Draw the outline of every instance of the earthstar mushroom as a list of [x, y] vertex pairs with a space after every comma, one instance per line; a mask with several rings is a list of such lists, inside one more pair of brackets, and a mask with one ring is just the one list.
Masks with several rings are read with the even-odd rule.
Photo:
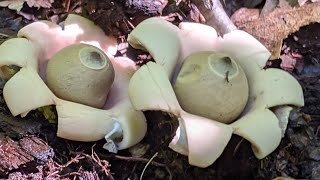
[[[0, 45], [0, 66], [13, 65], [18, 65], [21, 69], [7, 81], [4, 87], [4, 98], [12, 114], [15, 116], [19, 115], [24, 116], [30, 111], [39, 107], [50, 105], [56, 105], [58, 116], [58, 136], [67, 139], [79, 141], [95, 141], [104, 138], [107, 140], [106, 148], [113, 146], [109, 150], [116, 152], [117, 150], [127, 148], [139, 142], [144, 136], [146, 132], [146, 120], [142, 112], [134, 110], [129, 99], [127, 89], [130, 78], [136, 70], [136, 66], [134, 62], [127, 58], [114, 58], [110, 55], [110, 60], [114, 69], [115, 77], [115, 81], [110, 91], [105, 89], [107, 95], [109, 91], [109, 96], [103, 107], [105, 109], [99, 109], [85, 105], [61, 99], [54, 95], [41, 78], [37, 71], [43, 72], [47, 62], [55, 53], [71, 44], [77, 43], [80, 41], [87, 41], [84, 43], [103, 42], [95, 45], [106, 52], [114, 45], [106, 45], [105, 39], [105, 35], [101, 36], [93, 35], [77, 37], [80, 39], [76, 40], [72, 37], [76, 37], [80, 34], [75, 32], [76, 36], [63, 32], [57, 27], [51, 24], [54, 28], [48, 28], [49, 21], [44, 21], [29, 25], [20, 31], [20, 35], [31, 39], [21, 38], [13, 39]], [[75, 23], [81, 32], [91, 32], [90, 27], [94, 24], [87, 20], [77, 23], [76, 19], [83, 19], [71, 15], [74, 18], [73, 23]], [[13, 47], [20, 47], [20, 51], [26, 54], [18, 54], [12, 51], [6, 51]], [[43, 44], [45, 39], [42, 35], [53, 35], [45, 38], [53, 38], [49, 44]], [[39, 34], [29, 32], [34, 28]], [[93, 27], [97, 32], [103, 32], [102, 29], [98, 30]], [[38, 27], [47, 27], [42, 29]], [[59, 33], [55, 34], [57, 29]], [[70, 38], [63, 39], [67, 36]], [[17, 43], [18, 45], [11, 44]]]
[[[134, 73], [130, 81], [129, 86], [129, 95], [132, 101], [134, 107], [138, 110], [158, 110], [168, 113], [175, 116], [179, 119], [179, 127], [175, 136], [169, 146], [172, 149], [180, 153], [188, 156], [190, 164], [200, 167], [206, 167], [210, 165], [220, 156], [230, 139], [233, 131], [232, 127], [219, 122], [185, 112], [180, 106], [168, 77], [165, 69], [160, 65], [153, 62], [149, 62]], [[148, 82], [148, 88], [140, 85]], [[210, 141], [205, 141], [206, 139], [210, 139]]]
[[19, 30], [17, 36], [26, 38], [34, 43], [33, 44], [39, 52], [38, 61], [40, 69], [39, 73], [41, 77], [45, 78], [45, 72], [46, 68], [41, 68], [47, 65], [49, 59], [60, 50], [68, 45], [81, 43], [85, 44], [89, 44], [94, 46], [100, 49], [106, 53], [111, 58], [117, 51], [117, 41], [115, 37], [110, 36], [106, 36], [102, 29], [96, 25], [91, 21], [81, 16], [74, 14], [69, 14], [64, 22], [63, 27], [56, 24], [50, 21], [45, 20], [37, 21], [27, 25]]
[[[163, 62], [159, 63], [156, 59], [156, 64], [148, 63], [140, 68], [134, 75], [130, 81], [129, 88], [130, 98], [135, 108], [142, 111], [149, 110], [160, 110], [168, 113], [177, 116], [179, 120], [179, 126], [175, 136], [170, 144], [171, 149], [188, 156], [190, 164], [201, 167], [206, 167], [212, 164], [215, 160], [222, 152], [229, 140], [229, 135], [234, 133], [243, 137], [251, 142], [253, 151], [258, 159], [263, 158], [272, 152], [279, 145], [283, 131], [283, 127], [279, 121], [283, 121], [284, 115], [272, 112], [269, 108], [278, 107], [287, 114], [287, 109], [281, 109], [283, 105], [300, 106], [304, 106], [303, 93], [302, 89], [299, 84], [290, 74], [278, 69], [263, 69], [271, 53], [265, 47], [249, 34], [240, 30], [235, 30], [221, 37], [217, 37], [216, 31], [208, 26], [202, 34], [203, 25], [193, 23], [192, 25], [183, 23], [178, 26], [183, 27], [186, 25], [186, 29], [177, 31], [173, 28], [168, 29], [179, 38], [180, 46], [180, 56], [173, 59], [175, 62]], [[224, 54], [235, 61], [243, 70], [248, 80], [249, 96], [244, 110], [241, 114], [238, 120], [229, 125], [216, 122], [215, 119], [210, 120], [190, 114], [187, 116], [184, 115], [183, 107], [177, 102], [170, 83], [171, 75], [176, 74], [173, 78], [173, 82], [179, 82], [178, 72], [172, 72], [167, 70], [170, 69], [180, 70], [180, 65], [183, 64], [184, 58], [198, 51], [212, 51]], [[140, 43], [138, 48], [147, 50], [151, 48], [147, 46], [152, 43], [153, 52], [149, 54], [156, 54], [156, 41], [157, 37], [145, 37], [141, 35], [134, 38], [147, 43]], [[157, 20], [149, 18], [147, 23], [155, 26], [163, 26], [164, 23], [159, 23], [160, 19]], [[205, 137], [210, 133], [216, 134], [205, 139], [205, 143], [199, 143], [200, 137]], [[148, 33], [148, 29], [138, 25], [136, 29], [142, 32]], [[191, 82], [195, 75], [191, 75], [187, 80]], [[143, 88], [138, 86], [144, 84], [148, 84], [148, 86]], [[216, 132], [224, 132], [225, 138]], [[167, 66], [178, 64], [177, 68]], [[163, 70], [160, 70], [159, 66], [164, 66]], [[203, 124], [200, 128], [196, 123]], [[202, 154], [197, 154], [199, 149]], [[215, 145], [210, 143], [217, 141]], [[216, 149], [210, 149], [210, 147], [216, 147]], [[134, 44], [138, 42], [136, 42], [128, 41]], [[209, 41], [207, 37], [212, 37]], [[213, 152], [210, 156], [209, 151]], [[268, 137], [272, 134], [271, 138]]]
[[146, 51], [148, 51], [157, 63], [163, 65], [166, 70], [169, 77], [171, 78], [173, 74], [177, 61], [180, 55], [180, 50], [181, 44], [178, 36], [176, 35], [179, 33], [179, 29], [167, 21], [157, 17], [153, 17], [145, 20], [140, 23], [128, 36], [127, 40], [132, 47]]

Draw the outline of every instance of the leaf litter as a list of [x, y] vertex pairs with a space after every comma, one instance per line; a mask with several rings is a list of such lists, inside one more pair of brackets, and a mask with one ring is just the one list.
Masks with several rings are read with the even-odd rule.
[[289, 34], [296, 32], [302, 27], [316, 22], [320, 23], [320, 3], [310, 3], [303, 6], [290, 8], [277, 8], [267, 15], [261, 18], [258, 9], [252, 9], [242, 8], [237, 11], [232, 15], [231, 19], [239, 29], [241, 29], [251, 34], [259, 40], [263, 44], [267, 47], [272, 54], [272, 59], [276, 59], [280, 57], [280, 53], [282, 45], [283, 39], [287, 38]]
[[9, 0], [5, 1], [0, 1], [0, 6], [3, 7], [8, 7], [9, 9], [16, 10], [17, 12], [21, 11], [25, 2], [26, 2], [29, 7], [44, 8], [49, 8], [53, 7], [51, 6], [54, 1], [55, 0]]

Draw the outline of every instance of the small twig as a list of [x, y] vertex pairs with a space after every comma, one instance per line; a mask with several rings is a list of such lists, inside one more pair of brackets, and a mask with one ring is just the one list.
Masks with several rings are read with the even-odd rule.
[[46, 178], [50, 178], [55, 176], [56, 174], [57, 176], [60, 171], [55, 171], [51, 173], [46, 176]]
[[[127, 27], [128, 29], [132, 28], [133, 30], [135, 27], [130, 21], [124, 18], [122, 19], [124, 23]], [[128, 27], [129, 24], [130, 28]]]
[[112, 180], [114, 179], [112, 175], [111, 176], [109, 167], [110, 166], [109, 162], [105, 160], [101, 160], [97, 154], [93, 149], [95, 145], [93, 145], [91, 149], [91, 156], [88, 155], [83, 153], [83, 155], [87, 157], [95, 162], [101, 167], [104, 172], [107, 177], [108, 175], [108, 178]]
[[[128, 157], [117, 155], [116, 155], [112, 157], [122, 160], [130, 161], [143, 162], [148, 163], [149, 161], [149, 159], [144, 158], [132, 157]], [[169, 180], [172, 180], [172, 174], [168, 166], [164, 164], [157, 162], [154, 161], [150, 162], [150, 164], [156, 166], [160, 167], [164, 167], [168, 173], [169, 175]]]
[[97, 153], [94, 150], [94, 148], [95, 144], [94, 144], [91, 149], [91, 155], [81, 152], [76, 152], [70, 151], [70, 154], [77, 154], [75, 155], [80, 156], [83, 158], [81, 159], [86, 158], [92, 162], [96, 163], [102, 170], [109, 179], [112, 180], [114, 179], [110, 172], [109, 166], [110, 168], [110, 163], [106, 160], [101, 160]]
[[206, 20], [207, 25], [211, 26], [217, 30], [222, 35], [237, 29], [226, 13], [223, 7], [220, 2], [220, 0], [195, 0], [194, 3], [196, 4], [200, 11], [202, 13]]
[[315, 136], [319, 136], [318, 135], [320, 131], [320, 126], [318, 126], [316, 131]]
[[60, 176], [61, 179], [65, 177], [75, 176], [72, 178], [76, 179], [77, 177], [78, 175], [78, 177], [81, 176], [81, 173], [77, 172], [71, 172]]
[[0, 38], [1, 36], [7, 38], [10, 36], [2, 33], [0, 33]]
[[77, 6], [81, 6], [82, 1], [81, 3], [81, 1], [78, 1], [76, 2], [71, 6], [70, 11], [74, 11], [75, 10]]
[[[149, 162], [149, 159], [143, 158], [133, 157], [129, 157], [117, 155], [113, 156], [118, 159], [130, 161], [145, 162], [145, 163]], [[152, 161], [151, 164], [152, 165], [160, 167], [166, 167], [166, 165], [158, 162]]]
[[65, 12], [69, 12], [70, 8], [70, 4], [71, 2], [70, 1], [72, 0], [65, 0], [64, 2], [65, 8]]
[[266, 0], [265, 4], [262, 9], [260, 15], [260, 17], [264, 17], [270, 13], [276, 8], [279, 3], [279, 1], [277, 0]]
[[145, 166], [141, 174], [140, 179], [141, 180], [142, 180], [144, 173], [148, 166], [152, 161], [158, 154], [158, 152], [156, 152], [151, 158]]
[[178, 6], [177, 11], [178, 9], [179, 13], [181, 13], [181, 14], [186, 20], [187, 16]]
[[75, 163], [76, 165], [79, 161], [80, 160], [85, 158], [79, 155], [75, 155], [77, 156], [73, 158], [65, 164], [61, 165], [55, 162], [55, 165], [60, 168], [62, 169], [67, 167], [71, 164]]
[[226, 72], [226, 77], [225, 78], [228, 84], [229, 82], [229, 71]]
[[134, 174], [135, 170], [136, 170], [138, 163], [135, 163], [133, 168], [132, 169], [130, 174]]
[[234, 157], [237, 152], [240, 146], [244, 139], [243, 137], [238, 143], [235, 148], [233, 154]]

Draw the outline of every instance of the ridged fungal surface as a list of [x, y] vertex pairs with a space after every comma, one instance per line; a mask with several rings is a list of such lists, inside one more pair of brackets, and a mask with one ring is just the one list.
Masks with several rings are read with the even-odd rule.
[[[106, 36], [102, 30], [92, 22], [78, 15], [70, 14], [66, 20], [63, 28], [49, 21], [40, 21], [29, 24], [20, 30], [17, 37], [6, 41], [0, 47], [0, 66], [8, 68], [11, 64], [17, 66], [21, 69], [13, 75], [4, 86], [3, 94], [6, 103], [13, 116], [21, 115], [23, 118], [30, 110], [49, 105], [55, 105], [58, 115], [58, 129], [57, 136], [70, 140], [81, 141], [95, 141], [105, 138], [107, 142], [104, 147], [113, 152], [130, 147], [139, 142], [145, 135], [147, 126], [144, 114], [140, 111], [133, 108], [128, 95], [128, 85], [131, 77], [137, 68], [133, 61], [125, 57], [113, 58], [117, 48], [117, 42], [114, 37]], [[2, 77], [8, 77], [8, 71], [1, 71]], [[48, 83], [52, 90], [45, 84]], [[20, 52], [16, 53], [17, 48]]]
[[[149, 51], [154, 58], [155, 62], [149, 62], [136, 71], [129, 83], [129, 95], [133, 105], [138, 110], [158, 110], [166, 112], [177, 117], [179, 124], [176, 134], [169, 146], [172, 150], [187, 156], [191, 165], [202, 167], [208, 167], [219, 157], [228, 143], [232, 134], [236, 134], [248, 140], [252, 145], [252, 149], [256, 157], [260, 159], [265, 157], [277, 148], [285, 131], [291, 106], [304, 106], [304, 101], [302, 88], [295, 78], [283, 70], [271, 68], [264, 69], [266, 62], [270, 56], [270, 52], [258, 41], [248, 33], [240, 30], [235, 30], [219, 38], [214, 28], [200, 24], [192, 23], [181, 23], [178, 29], [173, 25], [159, 18], [149, 18], [138, 25], [129, 35], [128, 41], [134, 47]], [[156, 36], [143, 36], [150, 33], [156, 33]], [[165, 49], [175, 49], [174, 53]], [[174, 39], [178, 42], [171, 43]]]

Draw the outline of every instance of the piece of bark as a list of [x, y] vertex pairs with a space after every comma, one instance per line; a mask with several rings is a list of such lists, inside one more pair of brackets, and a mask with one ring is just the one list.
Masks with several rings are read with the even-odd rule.
[[49, 159], [50, 159], [54, 156], [53, 149], [50, 147], [44, 142], [39, 138], [35, 137], [25, 137], [19, 140], [19, 142], [15, 142], [15, 141], [7, 137], [8, 138], [0, 138], [0, 174], [6, 174], [10, 171], [16, 169], [18, 169], [20, 166], [35, 160], [36, 159], [39, 161], [45, 162]]
[[31, 161], [34, 160], [34, 157], [33, 157], [22, 149], [17, 142], [16, 142], [9, 138], [1, 138], [0, 141], [0, 174], [4, 174], [11, 170], [16, 169], [21, 165]]
[[85, 171], [81, 173], [80, 177], [84, 179], [85, 180], [99, 180], [100, 179], [98, 175], [95, 171], [93, 172], [89, 171]]
[[154, 16], [158, 15], [162, 15], [162, 12], [165, 6], [167, 5], [168, 1], [169, 0], [126, 0], [126, 6], [133, 9], [143, 11], [145, 15]]
[[22, 148], [26, 152], [34, 157], [39, 160], [45, 162], [49, 159], [53, 158], [54, 154], [54, 152], [52, 148], [46, 143], [42, 140], [41, 139], [34, 136], [30, 136], [32, 137], [26, 137], [19, 140], [19, 144]]
[[87, 14], [89, 19], [93, 21], [97, 25], [102, 28], [107, 35], [121, 36], [129, 33], [131, 29], [129, 27], [127, 23], [127, 18], [123, 10], [122, 6], [120, 6], [118, 1], [109, 1], [89, 0], [83, 0], [81, 4], [82, 4], [82, 8], [83, 14]]
[[0, 132], [2, 131], [8, 136], [12, 138], [21, 138], [28, 134], [36, 134], [40, 132], [41, 124], [38, 122], [31, 119], [22, 119], [18, 117], [15, 117], [1, 113], [0, 114]]
[[[9, 180], [38, 180], [45, 179], [42, 177], [44, 177], [42, 173], [42, 171], [38, 171], [40, 172], [27, 174], [23, 174], [20, 172], [14, 172], [9, 174], [8, 177]], [[50, 178], [47, 178], [47, 180], [50, 180]]]

